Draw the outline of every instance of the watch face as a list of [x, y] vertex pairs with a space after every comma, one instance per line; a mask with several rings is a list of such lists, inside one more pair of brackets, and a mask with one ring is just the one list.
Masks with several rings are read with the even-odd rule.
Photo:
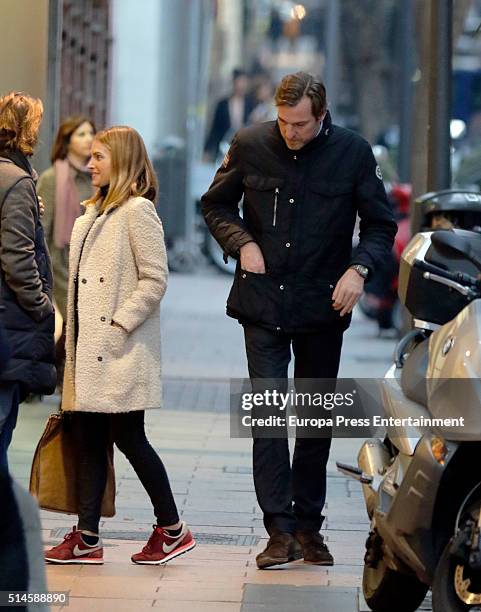
[[368, 274], [369, 271], [367, 267], [361, 265], [357, 265], [353, 267], [363, 278], [367, 278]]

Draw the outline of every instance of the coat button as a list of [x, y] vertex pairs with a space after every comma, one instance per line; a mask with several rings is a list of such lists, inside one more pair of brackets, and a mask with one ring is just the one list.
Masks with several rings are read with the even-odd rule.
[[289, 242], [287, 242], [285, 246], [287, 247], [285, 248], [290, 248], [290, 246], [291, 246]]
[[101, 276], [99, 280], [102, 284], [104, 282], [104, 278], [102, 277]]
[[297, 155], [294, 155], [293, 158], [295, 160], [297, 160]]
[[246, 274], [242, 274], [242, 278], [245, 279], [246, 278]]
[[294, 201], [294, 198], [290, 198], [289, 201], [289, 203], [292, 203], [290, 204], [294, 203], [295, 199]]
[[281, 331], [281, 329], [278, 325], [276, 328], [277, 331]]
[[107, 321], [106, 320], [106, 317], [103, 316], [99, 319], [103, 322]]
[[87, 279], [83, 278], [82, 281], [83, 284], [86, 284], [87, 283]]
[[103, 360], [104, 359], [100, 356], [97, 357], [99, 358], [97, 358], [99, 362], [102, 362]]
[[280, 290], [284, 290], [284, 285], [280, 285], [279, 289], [280, 287]]

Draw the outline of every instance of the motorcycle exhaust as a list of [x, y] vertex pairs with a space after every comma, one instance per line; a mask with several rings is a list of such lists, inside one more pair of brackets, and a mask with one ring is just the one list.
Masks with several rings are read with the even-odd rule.
[[358, 467], [338, 462], [336, 462], [337, 469], [345, 475], [354, 479], [362, 484], [365, 501], [369, 517], [371, 518], [374, 510], [377, 492], [377, 485], [380, 479], [375, 476], [381, 476], [390, 462], [390, 455], [384, 444], [379, 439], [370, 439], [365, 442], [361, 448], [358, 455]]
[[359, 452], [358, 457], [358, 464], [361, 471], [371, 477], [371, 482], [362, 484], [365, 501], [369, 517], [371, 518], [373, 514], [375, 506], [377, 494], [377, 490], [380, 480], [375, 476], [380, 476], [384, 473], [390, 462], [390, 455], [385, 445], [378, 439], [369, 439], [364, 443]]

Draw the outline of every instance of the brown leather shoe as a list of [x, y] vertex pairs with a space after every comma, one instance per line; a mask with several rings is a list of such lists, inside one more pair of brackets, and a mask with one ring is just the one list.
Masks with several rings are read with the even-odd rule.
[[257, 568], [264, 569], [272, 566], [289, 563], [302, 557], [301, 547], [297, 541], [291, 534], [278, 532], [271, 535], [265, 549], [256, 558]]
[[327, 546], [324, 542], [323, 536], [319, 533], [315, 531], [296, 531], [295, 537], [302, 547], [303, 558], [305, 563], [326, 566], [330, 566], [334, 565], [334, 560]]

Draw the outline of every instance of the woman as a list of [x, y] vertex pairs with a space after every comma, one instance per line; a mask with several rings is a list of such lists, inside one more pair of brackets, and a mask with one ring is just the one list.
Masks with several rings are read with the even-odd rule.
[[72, 413], [72, 429], [81, 461], [78, 467], [79, 524], [62, 542], [45, 554], [46, 561], [57, 563], [103, 563], [103, 547], [98, 533], [102, 497], [106, 483], [107, 448], [111, 439], [124, 454], [138, 475], [152, 502], [157, 521], [147, 545], [131, 558], [134, 563], [162, 564], [194, 547], [195, 541], [185, 523], [180, 521], [165, 468], [145, 436], [144, 425], [144, 410], [160, 407], [161, 387], [160, 342], [160, 302], [166, 290], [168, 270], [162, 227], [153, 204], [157, 190], [156, 178], [142, 139], [136, 131], [128, 127], [114, 127], [95, 135], [89, 166], [96, 193], [87, 205], [85, 214], [75, 222], [70, 249], [70, 272], [68, 296], [63, 410]]
[[10, 350], [10, 359], [0, 377], [0, 469], [7, 469], [7, 451], [17, 419], [19, 403], [24, 400], [28, 393], [50, 394], [54, 391], [56, 382], [54, 343], [54, 311], [51, 297], [52, 277], [50, 260], [40, 220], [39, 203], [35, 188], [36, 174], [29, 161], [36, 145], [44, 107], [41, 101], [21, 93], [12, 92], [0, 98], [0, 323], [3, 327]]
[[[54, 279], [54, 296], [57, 308], [65, 322], [66, 315], [69, 250], [70, 238], [75, 220], [83, 213], [80, 202], [90, 198], [93, 193], [90, 174], [86, 165], [90, 157], [93, 138], [96, 130], [93, 122], [84, 116], [71, 116], [64, 120], [58, 130], [51, 156], [52, 165], [38, 178], [37, 191], [45, 206], [45, 213], [42, 219], [46, 238], [52, 260]], [[56, 357], [59, 385], [62, 383], [65, 358], [65, 325], [62, 334], [57, 344]]]

